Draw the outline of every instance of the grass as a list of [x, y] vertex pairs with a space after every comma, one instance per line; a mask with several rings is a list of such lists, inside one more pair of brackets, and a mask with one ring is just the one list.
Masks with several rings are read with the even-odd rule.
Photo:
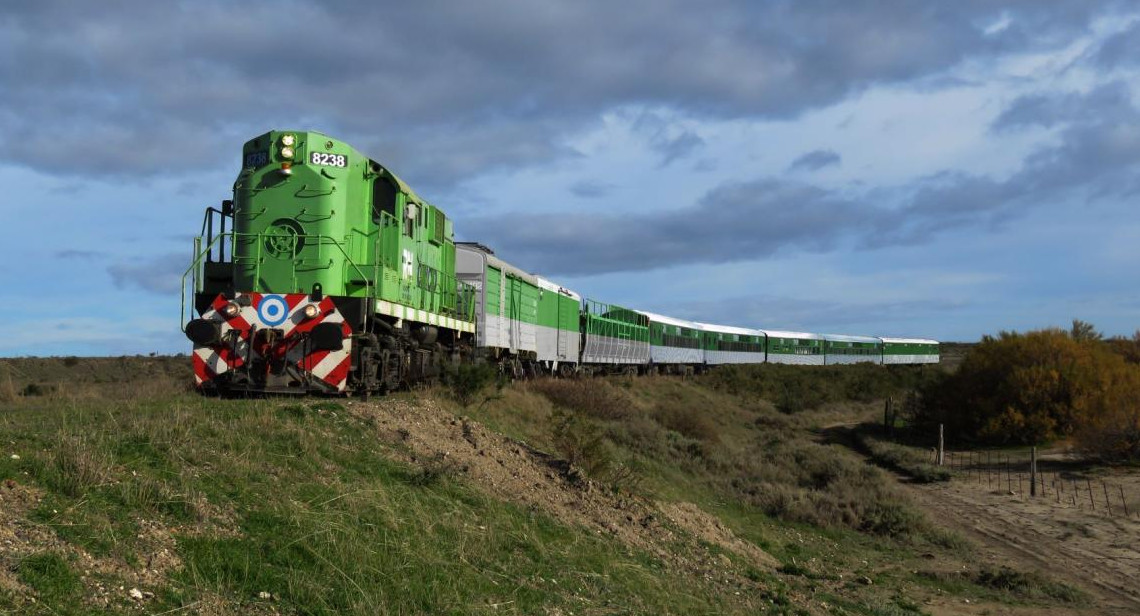
[[[729, 599], [664, 567], [661, 562], [579, 528], [563, 526], [542, 513], [491, 499], [458, 480], [445, 466], [410, 466], [395, 462], [362, 424], [327, 402], [221, 401], [177, 393], [153, 397], [108, 389], [97, 396], [70, 397], [68, 393], [27, 399], [0, 415], [0, 431], [16, 439], [5, 447], [22, 454], [0, 466], [0, 476], [43, 490], [44, 497], [28, 516], [63, 539], [72, 555], [85, 552], [121, 572], [114, 587], [138, 585], [130, 572], [145, 562], [150, 547], [140, 536], [143, 521], [157, 521], [176, 545], [180, 566], [168, 572], [146, 609], [156, 612], [220, 600], [234, 614], [257, 608], [259, 593], [271, 593], [274, 608], [311, 614], [476, 613], [502, 609], [522, 613], [609, 605], [636, 613], [737, 612], [750, 606], [754, 598]], [[19, 578], [37, 596], [42, 613], [87, 613], [93, 608], [76, 588], [94, 582], [77, 576], [62, 556], [29, 556]], [[118, 592], [107, 609], [128, 611], [134, 601]]]
[[[829, 396], [878, 394], [906, 381], [907, 374], [879, 377], [860, 368], [815, 408], [792, 409], [761, 397], [771, 374], [708, 375], [693, 382], [670, 378], [549, 380], [511, 384], [488, 394], [490, 381], [475, 373], [430, 391], [390, 397], [379, 404], [414, 404], [425, 395], [461, 415], [563, 460], [601, 488], [641, 500], [694, 503], [737, 537], [766, 551], [781, 563], [773, 572], [717, 545], [689, 539], [668, 547], [702, 566], [688, 571], [594, 531], [557, 521], [542, 510], [493, 499], [470, 483], [445, 455], [398, 463], [404, 444], [377, 440], [375, 428], [336, 400], [220, 400], [187, 393], [178, 361], [137, 357], [138, 371], [118, 360], [56, 359], [3, 363], [13, 395], [0, 409], [0, 478], [25, 486], [38, 496], [21, 516], [52, 541], [19, 546], [21, 561], [8, 563], [23, 590], [6, 591], [0, 571], [0, 613], [137, 613], [139, 603], [116, 589], [137, 587], [154, 595], [143, 606], [150, 613], [210, 608], [214, 613], [390, 614], [421, 613], [809, 613], [824, 601], [849, 613], [888, 614], [920, 612], [898, 596], [917, 579], [896, 566], [932, 551], [949, 560], [967, 554], [959, 540], [930, 525], [897, 491], [889, 478], [846, 448], [820, 441], [818, 427], [866, 408]], [[992, 579], [922, 579], [917, 582], [974, 596], [1021, 597], [993, 586], [1027, 587], [1014, 575]], [[173, 558], [150, 578], [139, 574], [161, 549]], [[32, 382], [46, 386], [44, 395], [20, 396], [20, 391]], [[1046, 591], [1041, 601], [1067, 601]]]
[[878, 424], [863, 423], [848, 431], [847, 436], [855, 446], [877, 464], [885, 468], [905, 475], [919, 483], [932, 483], [949, 481], [953, 476], [950, 470], [945, 467], [939, 467], [931, 461], [931, 450], [905, 445], [889, 438]]

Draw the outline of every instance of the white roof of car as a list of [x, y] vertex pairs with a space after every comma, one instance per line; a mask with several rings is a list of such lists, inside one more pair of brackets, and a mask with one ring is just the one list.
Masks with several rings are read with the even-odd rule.
[[721, 325], [703, 323], [697, 322], [696, 325], [702, 329], [713, 332], [753, 336], [764, 334], [761, 330]]
[[891, 338], [885, 337], [881, 339], [885, 343], [917, 344], [939, 344], [937, 340], [910, 338]]
[[701, 329], [701, 324], [694, 322], [640, 310], [636, 310], [636, 312], [647, 317], [651, 322], [655, 322], [692, 329]]
[[758, 330], [770, 337], [783, 338], [808, 339], [820, 340], [824, 339], [822, 335], [813, 333], [775, 330]]
[[865, 336], [834, 334], [824, 334], [823, 338], [828, 341], [849, 342], [864, 342], [877, 343], [882, 342], [880, 338]]

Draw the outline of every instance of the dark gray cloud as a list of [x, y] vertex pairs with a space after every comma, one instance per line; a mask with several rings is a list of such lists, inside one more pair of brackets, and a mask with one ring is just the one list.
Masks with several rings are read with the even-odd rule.
[[107, 256], [106, 252], [88, 250], [66, 249], [55, 252], [53, 256], [58, 259], [67, 259], [86, 260], [101, 259]]
[[107, 271], [116, 287], [123, 289], [135, 288], [162, 295], [173, 295], [179, 293], [181, 286], [181, 278], [188, 265], [185, 254], [168, 254], [146, 259], [141, 258], [131, 262], [117, 262], [107, 267]]
[[[1021, 0], [920, 3], [903, 0], [857, 3], [810, 0], [759, 3], [746, 0], [720, 0], [702, 5], [699, 15], [682, 0], [631, 0], [617, 9], [602, 0], [558, 1], [498, 0], [476, 4], [346, 2], [326, 5], [287, 0], [236, 7], [220, 0], [173, 4], [133, 0], [81, 4], [51, 0], [5, 6], [0, 26], [0, 135], [6, 144], [0, 160], [62, 175], [140, 176], [178, 169], [234, 165], [239, 142], [270, 127], [314, 128], [342, 136], [418, 180], [444, 183], [498, 166], [531, 165], [574, 153], [561, 145], [566, 135], [589, 126], [605, 111], [625, 106], [666, 108], [693, 117], [787, 117], [840, 100], [873, 84], [919, 79], [971, 57], [1061, 46], [1086, 30], [1090, 19], [1119, 3], [1112, 0]], [[659, 143], [665, 165], [700, 146], [700, 136], [681, 132]], [[1011, 26], [988, 36], [983, 30], [1005, 13]]]
[[1101, 85], [1086, 93], [1071, 92], [1065, 93], [1040, 93], [1021, 96], [1006, 108], [991, 125], [991, 131], [998, 132], [1022, 129], [1037, 126], [1048, 128], [1074, 122], [1088, 122], [1099, 117], [1118, 117], [1132, 110], [1132, 100], [1129, 85], [1118, 81]]
[[841, 159], [840, 155], [832, 150], [825, 150], [821, 149], [806, 153], [796, 158], [788, 167], [788, 171], [803, 171], [814, 172], [829, 166], [837, 166], [841, 164]]
[[1111, 69], [1120, 67], [1140, 65], [1140, 21], [1136, 21], [1128, 28], [1107, 38], [1093, 54], [1093, 60], [1102, 67]]
[[948, 230], [964, 228], [1000, 229], [1034, 206], [1070, 195], [1091, 199], [1130, 194], [1138, 189], [1136, 178], [1140, 173], [1140, 110], [1120, 96], [1117, 86], [1109, 85], [1084, 95], [1067, 93], [1014, 103], [998, 124], [1004, 127], [1045, 123], [1058, 126], [1060, 143], [1036, 150], [1025, 159], [1020, 169], [1004, 180], [955, 172], [938, 173], [903, 187], [854, 196], [801, 183], [771, 179], [724, 185], [709, 192], [694, 206], [665, 212], [624, 216], [568, 212], [556, 214], [512, 214], [468, 221], [461, 230], [493, 247], [508, 260], [516, 260], [546, 274], [577, 275], [662, 268], [682, 264], [746, 261], [769, 256], [782, 250], [827, 251], [849, 245], [865, 249], [921, 244]]
[[570, 192], [577, 197], [585, 199], [596, 199], [604, 197], [610, 194], [615, 187], [611, 184], [588, 181], [579, 181], [570, 186]]

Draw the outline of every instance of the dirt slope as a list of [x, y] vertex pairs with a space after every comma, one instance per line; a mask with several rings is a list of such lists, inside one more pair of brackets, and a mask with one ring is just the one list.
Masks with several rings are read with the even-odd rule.
[[[374, 425], [381, 440], [401, 446], [405, 460], [441, 472], [462, 474], [494, 497], [541, 510], [564, 523], [590, 528], [599, 534], [610, 536], [630, 547], [646, 551], [678, 568], [712, 579], [732, 578], [722, 560], [699, 546], [694, 538], [717, 546], [735, 554], [761, 570], [774, 570], [780, 563], [757, 546], [739, 538], [721, 522], [692, 503], [655, 503], [599, 487], [559, 460], [518, 441], [489, 430], [477, 422], [450, 413], [428, 399], [414, 401], [389, 399], [378, 402], [348, 402], [348, 411]], [[730, 579], [732, 585], [752, 586], [747, 579]]]

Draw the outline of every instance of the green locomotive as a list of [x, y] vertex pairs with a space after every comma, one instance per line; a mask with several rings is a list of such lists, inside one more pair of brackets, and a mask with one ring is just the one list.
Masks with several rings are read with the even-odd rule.
[[312, 131], [272, 131], [246, 142], [232, 200], [207, 210], [189, 274], [197, 313], [183, 328], [195, 345], [193, 356], [196, 378], [201, 388], [227, 391], [359, 393], [389, 389], [438, 373], [444, 360], [471, 350], [475, 330], [472, 288], [456, 279], [452, 221], [442, 211], [423, 200], [391, 171], [342, 142]]

